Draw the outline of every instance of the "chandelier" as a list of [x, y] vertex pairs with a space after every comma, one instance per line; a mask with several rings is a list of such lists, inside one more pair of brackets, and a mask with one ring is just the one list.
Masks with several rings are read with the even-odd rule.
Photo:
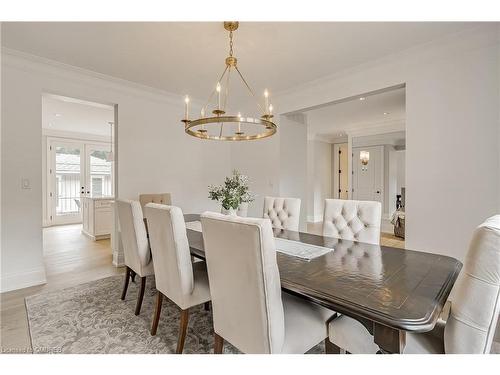
[[[237, 30], [240, 22], [224, 22], [224, 27], [229, 33], [229, 55], [225, 60], [225, 69], [216, 84], [206, 103], [202, 108], [200, 113], [200, 117], [196, 119], [190, 119], [189, 112], [189, 105], [190, 101], [189, 96], [185, 96], [185, 112], [183, 121], [185, 128], [185, 132], [192, 136], [203, 139], [231, 141], [242, 141], [260, 139], [268, 137], [276, 133], [277, 128], [276, 124], [272, 121], [273, 115], [273, 107], [270, 103], [269, 93], [267, 89], [264, 92], [263, 106], [259, 101], [238, 68], [237, 63], [237, 58], [233, 56], [233, 31]], [[260, 116], [254, 117], [248, 117], [239, 113], [236, 115], [230, 115], [226, 114], [226, 110], [229, 100], [230, 77], [232, 72], [241, 79], [243, 85], [247, 90], [250, 96], [255, 100]], [[212, 107], [211, 115], [205, 116]]]

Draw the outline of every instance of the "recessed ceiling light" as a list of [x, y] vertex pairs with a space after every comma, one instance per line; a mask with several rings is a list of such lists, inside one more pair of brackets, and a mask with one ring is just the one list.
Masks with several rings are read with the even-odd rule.
[[54, 116], [56, 117], [60, 117], [63, 115], [59, 113], [54, 113]]
[[367, 98], [363, 97], [360, 97], [359, 100], [361, 101], [363, 101]]
[[385, 112], [382, 114], [387, 115], [389, 114], [389, 112]]

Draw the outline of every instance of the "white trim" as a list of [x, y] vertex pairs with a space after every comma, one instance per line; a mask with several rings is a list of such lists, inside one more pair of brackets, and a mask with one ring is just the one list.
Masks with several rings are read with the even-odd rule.
[[310, 223], [316, 223], [321, 222], [323, 221], [323, 217], [320, 215], [308, 215], [307, 218], [307, 222]]
[[[18, 50], [2, 47], [1, 51], [2, 55], [2, 64], [17, 69], [30, 72], [33, 71], [46, 75], [53, 75], [67, 80], [71, 80], [89, 86], [100, 88], [113, 89], [119, 92], [153, 100], [164, 102], [166, 101], [182, 108], [183, 102], [183, 95], [174, 93], [144, 85], [123, 79], [96, 72], [24, 52]], [[201, 106], [205, 103], [202, 100], [190, 97], [191, 102], [196, 106]], [[43, 94], [58, 95], [68, 97], [64, 93], [56, 92], [52, 92], [46, 90]], [[79, 98], [83, 100], [98, 102], [91, 98]], [[102, 103], [100, 104], [114, 105], [114, 103]], [[94, 79], [89, 82], [89, 78]]]
[[111, 143], [109, 134], [105, 136], [103, 135], [99, 135], [95, 134], [66, 131], [54, 129], [50, 129], [42, 128], [42, 136], [47, 136], [47, 137], [64, 139], [77, 140], [89, 141], [103, 143], [109, 146]]
[[406, 130], [406, 124], [405, 119], [398, 119], [394, 120], [372, 123], [356, 123], [354, 127], [349, 130], [345, 131], [346, 136], [339, 137], [334, 134], [328, 135], [308, 134], [308, 140], [314, 140], [333, 144], [338, 143], [347, 143], [347, 138], [349, 134], [352, 137], [358, 137], [362, 136], [375, 135], [398, 132]]
[[3, 274], [1, 279], [1, 283], [0, 292], [2, 293], [10, 291], [15, 290], [46, 283], [46, 273], [44, 268], [37, 268], [29, 271], [20, 273], [12, 274]]

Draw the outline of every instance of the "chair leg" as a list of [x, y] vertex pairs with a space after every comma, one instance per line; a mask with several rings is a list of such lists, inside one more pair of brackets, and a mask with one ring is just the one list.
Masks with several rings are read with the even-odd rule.
[[223, 351], [224, 339], [216, 333], [214, 333], [214, 354], [222, 354]]
[[141, 281], [140, 290], [138, 296], [135, 312], [135, 315], [139, 315], [140, 313], [141, 308], [145, 290], [146, 281], [146, 277], [141, 277]]
[[324, 342], [325, 344], [325, 353], [328, 354], [340, 354], [341, 352], [341, 348], [334, 344], [330, 342], [329, 338], [326, 338]]
[[204, 306], [204, 310], [206, 311], [210, 311], [210, 302], [205, 302]]
[[125, 275], [124, 284], [121, 296], [121, 300], [123, 300], [125, 299], [128, 288], [130, 276], [130, 269], [127, 265]]
[[133, 283], [135, 283], [136, 272], [132, 270], [131, 271], [131, 278]]
[[161, 292], [157, 291], [157, 296], [155, 310], [153, 315], [151, 333], [152, 336], [156, 335], [159, 321], [161, 312], [163, 296]]
[[182, 354], [182, 350], [183, 351], [186, 334], [189, 318], [189, 309], [186, 309], [181, 311], [180, 322], [179, 334], [176, 352], [176, 354]]

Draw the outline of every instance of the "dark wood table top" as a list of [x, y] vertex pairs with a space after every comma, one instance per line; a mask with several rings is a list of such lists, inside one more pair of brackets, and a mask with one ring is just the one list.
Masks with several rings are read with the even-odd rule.
[[[357, 318], [361, 321], [365, 319], [398, 330], [420, 332], [426, 332], [433, 328], [463, 265], [457, 260], [447, 256], [349, 241], [299, 232], [274, 229], [275, 238], [282, 238], [335, 249], [333, 251], [309, 261], [277, 252], [277, 260], [281, 279], [282, 289], [330, 308], [335, 311]], [[187, 233], [191, 251], [196, 256], [204, 258], [203, 233], [187, 229]], [[199, 215], [185, 215], [186, 222], [200, 220]]]

